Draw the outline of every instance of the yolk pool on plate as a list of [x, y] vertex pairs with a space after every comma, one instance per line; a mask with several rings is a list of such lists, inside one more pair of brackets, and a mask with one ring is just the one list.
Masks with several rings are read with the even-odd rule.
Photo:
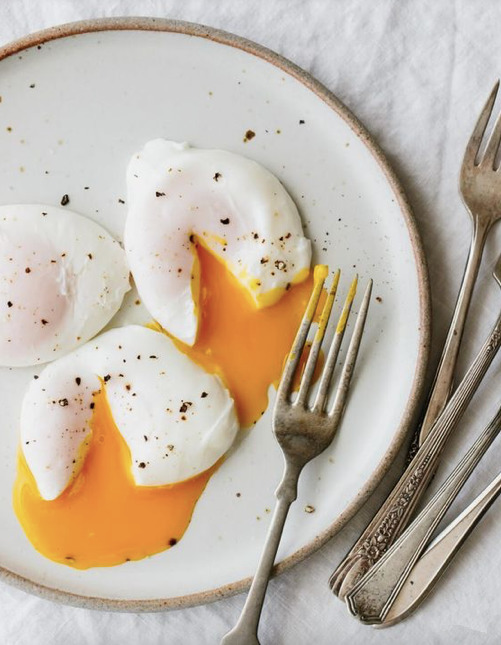
[[[22, 455], [18, 458], [18, 474], [14, 489], [14, 508], [24, 531], [36, 549], [52, 560], [82, 569], [97, 566], [109, 566], [143, 558], [167, 549], [181, 539], [188, 526], [195, 506], [209, 479], [219, 464], [192, 479], [168, 486], [154, 487], [136, 487], [130, 472], [131, 457], [127, 445], [114, 424], [104, 389], [94, 398], [96, 403], [92, 420], [92, 441], [82, 469], [74, 481], [56, 500], [46, 501], [40, 497], [36, 483]], [[248, 427], [258, 420], [268, 406], [268, 389], [271, 384], [277, 385], [285, 358], [290, 348], [311, 292], [313, 281], [312, 275], [301, 283], [290, 288], [279, 302], [269, 307], [257, 309], [249, 296], [219, 260], [199, 245], [198, 250], [201, 274], [200, 291], [200, 320], [198, 336], [193, 348], [176, 341], [178, 348], [209, 371], [219, 374], [234, 398], [241, 427]]]
[[198, 249], [201, 274], [199, 312], [201, 318], [197, 338], [193, 348], [175, 339], [176, 345], [193, 360], [210, 372], [219, 374], [228, 388], [235, 402], [240, 423], [245, 428], [258, 420], [268, 406], [268, 391], [270, 384], [278, 385], [285, 357], [290, 349], [311, 293], [313, 279], [311, 275], [301, 283], [291, 287], [276, 304], [258, 310], [251, 298], [219, 260], [199, 244]]
[[136, 487], [130, 471], [130, 451], [114, 423], [103, 388], [95, 397], [95, 407], [92, 422], [92, 440], [82, 469], [72, 484], [56, 500], [46, 501], [40, 497], [36, 483], [22, 455], [18, 459], [18, 474], [14, 489], [14, 507], [18, 518], [27, 536], [38, 551], [52, 560], [82, 569], [95, 566], [108, 566], [139, 559], [165, 550], [180, 540], [189, 524], [196, 503], [217, 465], [192, 479], [172, 485], [156, 487]]

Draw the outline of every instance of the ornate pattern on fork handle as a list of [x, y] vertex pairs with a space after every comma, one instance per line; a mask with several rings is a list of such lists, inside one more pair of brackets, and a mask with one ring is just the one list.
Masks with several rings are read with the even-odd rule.
[[411, 476], [405, 488], [383, 519], [379, 526], [372, 536], [365, 541], [357, 552], [357, 556], [361, 559], [362, 563], [367, 562], [367, 569], [377, 562], [390, 546], [397, 529], [401, 525], [402, 519], [415, 493], [421, 484], [426, 472], [426, 467], [429, 462], [430, 458], [428, 455]]

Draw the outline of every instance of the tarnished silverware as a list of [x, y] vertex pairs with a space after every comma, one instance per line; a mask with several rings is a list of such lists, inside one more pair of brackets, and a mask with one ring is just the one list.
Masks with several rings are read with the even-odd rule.
[[[464, 325], [486, 238], [491, 227], [501, 216], [501, 173], [496, 170], [496, 158], [501, 138], [501, 114], [498, 118], [481, 159], [478, 159], [481, 145], [492, 112], [499, 86], [499, 81], [493, 89], [470, 138], [465, 152], [460, 175], [460, 191], [473, 223], [473, 236], [468, 260], [460, 292], [433, 388], [426, 415], [415, 448], [423, 445], [430, 433], [442, 432], [445, 416], [438, 425], [436, 421], [450, 394], [453, 381], [453, 373]], [[433, 469], [428, 466], [422, 471], [417, 461], [412, 460], [400, 482], [406, 481], [411, 490], [405, 509], [398, 507], [396, 496], [392, 493], [353, 547], [331, 576], [329, 583], [332, 591], [342, 599], [354, 585], [384, 553], [405, 529], [420, 498], [432, 478], [444, 442], [442, 442], [438, 454], [432, 459]], [[458, 417], [446, 433], [447, 438], [457, 422]], [[375, 539], [379, 540], [376, 549], [374, 543]], [[405, 478], [412, 478], [412, 484]], [[388, 516], [390, 509], [393, 514]]]
[[282, 479], [275, 493], [277, 501], [260, 561], [242, 612], [236, 625], [222, 640], [222, 645], [258, 645], [257, 630], [266, 591], [288, 511], [297, 496], [298, 479], [304, 466], [329, 446], [339, 425], [346, 403], [348, 391], [362, 336], [371, 294], [372, 280], [368, 285], [356, 320], [331, 410], [326, 410], [330, 384], [356, 290], [357, 278], [352, 282], [330, 346], [312, 407], [308, 403], [314, 371], [328, 324], [339, 280], [339, 270], [335, 275], [332, 286], [327, 296], [301, 380], [298, 393], [295, 399], [291, 400], [292, 384], [325, 281], [327, 274], [326, 267], [318, 267], [315, 271], [314, 288], [300, 327], [285, 365], [278, 390], [273, 417], [273, 430], [284, 456], [284, 470]]
[[433, 424], [445, 406], [453, 387], [453, 375], [473, 290], [477, 277], [487, 236], [491, 228], [501, 217], [500, 201], [501, 197], [501, 176], [496, 171], [496, 157], [501, 137], [501, 115], [499, 115], [481, 160], [478, 160], [479, 149], [487, 127], [499, 89], [499, 80], [495, 85], [473, 131], [466, 149], [461, 169], [459, 186], [461, 196], [472, 221], [472, 238], [467, 262], [461, 286], [450, 326], [432, 388], [425, 415], [420, 430], [420, 445], [427, 436]]
[[[350, 552], [350, 556], [343, 562], [345, 570], [340, 569], [340, 574], [330, 580], [336, 585], [341, 579], [341, 587], [337, 590], [340, 597], [344, 599], [357, 584], [384, 555], [395, 541], [395, 526], [401, 527], [407, 525], [411, 512], [427, 486], [435, 471], [445, 444], [456, 426], [501, 345], [501, 313], [492, 330], [469, 369], [412, 461], [362, 536], [358, 550]], [[493, 275], [501, 288], [501, 256], [495, 268]]]
[[499, 409], [491, 422], [461, 460], [427, 505], [386, 553], [353, 588], [346, 596], [346, 602], [350, 612], [365, 624], [380, 624], [384, 622], [394, 602], [405, 582], [411, 574], [414, 566], [425, 549], [433, 533], [463, 486], [489, 447], [501, 431], [501, 409]]
[[415, 610], [428, 595], [447, 568], [468, 537], [501, 493], [501, 472], [492, 481], [455, 520], [448, 525], [430, 544], [414, 566], [409, 576], [403, 584], [401, 589], [390, 608], [383, 622], [381, 627], [390, 626], [402, 620]]

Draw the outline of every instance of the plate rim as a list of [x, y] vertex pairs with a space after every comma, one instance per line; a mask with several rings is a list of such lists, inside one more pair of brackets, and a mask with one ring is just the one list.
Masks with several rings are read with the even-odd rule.
[[[369, 478], [343, 512], [319, 535], [275, 566], [274, 575], [279, 574], [304, 559], [322, 546], [345, 526], [372, 494], [389, 469], [404, 441], [419, 409], [425, 385], [431, 338], [431, 299], [428, 270], [423, 245], [409, 201], [397, 176], [379, 145], [355, 115], [329, 90], [309, 73], [279, 54], [253, 41], [226, 31], [197, 23], [165, 18], [143, 17], [113, 17], [82, 20], [54, 26], [22, 37], [0, 47], [0, 61], [29, 48], [57, 39], [104, 31], [151, 31], [177, 33], [203, 38], [228, 46], [236, 48], [263, 59], [296, 79], [313, 92], [341, 117], [369, 151], [381, 169], [396, 199], [410, 239], [417, 273], [420, 314], [419, 323], [419, 348], [410, 395], [396, 431], [388, 448]], [[251, 577], [205, 591], [168, 598], [128, 600], [96, 597], [73, 593], [42, 584], [0, 566], [0, 580], [44, 599], [88, 609], [124, 612], [150, 612], [189, 607], [209, 603], [244, 591], [250, 587]]]

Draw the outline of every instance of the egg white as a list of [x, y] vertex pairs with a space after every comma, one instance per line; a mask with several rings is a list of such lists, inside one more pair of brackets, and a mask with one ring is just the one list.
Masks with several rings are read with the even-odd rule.
[[41, 364], [59, 357], [90, 339], [106, 325], [118, 310], [125, 294], [130, 288], [128, 267], [124, 251], [113, 237], [97, 223], [69, 210], [47, 205], [20, 204], [0, 206], [0, 365], [15, 367]]
[[24, 397], [21, 414], [21, 448], [43, 498], [49, 500], [57, 498], [71, 482], [82, 467], [92, 434], [90, 422], [95, 410], [93, 393], [104, 387], [114, 421], [130, 449], [132, 459], [131, 472], [138, 486], [156, 486], [174, 483], [195, 476], [212, 466], [230, 447], [239, 428], [233, 401], [218, 377], [207, 373], [178, 350], [172, 341], [163, 334], [142, 326], [130, 325], [106, 332], [77, 350], [47, 366], [38, 377], [32, 381]]
[[148, 142], [130, 161], [127, 173], [129, 207], [124, 236], [125, 249], [138, 290], [148, 311], [166, 330], [189, 345], [193, 345], [197, 335], [199, 275], [198, 261], [194, 246], [195, 238], [221, 259], [254, 300], [258, 307], [274, 304], [290, 284], [305, 277], [311, 261], [311, 243], [304, 235], [298, 210], [286, 190], [275, 176], [258, 163], [227, 151], [194, 149], [184, 144], [159, 139]]

